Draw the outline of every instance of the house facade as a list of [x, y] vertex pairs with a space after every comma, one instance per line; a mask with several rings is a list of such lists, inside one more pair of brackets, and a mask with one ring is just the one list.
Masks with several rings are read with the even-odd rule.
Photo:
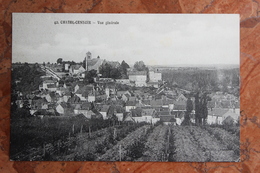
[[147, 85], [147, 72], [145, 71], [129, 71], [128, 74], [129, 80], [135, 82], [135, 86], [140, 87], [148, 86]]

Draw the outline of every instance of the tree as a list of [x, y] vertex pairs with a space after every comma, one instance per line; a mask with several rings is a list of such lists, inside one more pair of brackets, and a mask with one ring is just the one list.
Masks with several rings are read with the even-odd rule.
[[195, 96], [195, 121], [196, 125], [199, 125], [200, 123], [200, 117], [201, 113], [199, 112], [201, 112], [200, 105], [200, 95], [198, 91]]
[[94, 77], [97, 77], [97, 71], [93, 69], [85, 73], [85, 76], [84, 81], [86, 84], [93, 83], [94, 83]]
[[111, 68], [110, 77], [114, 79], [118, 79], [121, 78], [121, 74], [119, 69], [117, 68]]
[[112, 66], [107, 63], [104, 63], [100, 66], [99, 71], [101, 75], [102, 73], [102, 77], [105, 78], [109, 78], [110, 76], [110, 74]]
[[[41, 76], [45, 74], [37, 64], [30, 65], [27, 63], [26, 63], [23, 65], [12, 69], [12, 84], [15, 84], [13, 89], [14, 89], [23, 93], [23, 94], [28, 93], [32, 91], [38, 90], [39, 86], [42, 82]], [[17, 79], [20, 82], [16, 84]]]
[[21, 108], [28, 110], [30, 110], [30, 105], [28, 100], [25, 100], [23, 104], [23, 107]]
[[83, 61], [82, 67], [86, 69], [87, 71], [86, 64], [86, 60], [87, 62], [86, 57]]
[[122, 79], [123, 78], [127, 78], [127, 69], [131, 67], [123, 60], [120, 66], [120, 71]]
[[189, 113], [191, 113], [193, 109], [193, 103], [190, 97], [189, 97], [187, 101], [186, 107], [186, 111]]
[[134, 68], [135, 70], [140, 71], [147, 71], [148, 69], [145, 65], [143, 61], [137, 61], [136, 63], [135, 61]]
[[58, 58], [57, 60], [57, 64], [62, 64], [63, 59], [62, 58]]
[[121, 74], [118, 68], [115, 68], [111, 66], [111, 65], [107, 63], [103, 63], [100, 67], [99, 70], [102, 75], [102, 77], [106, 78], [110, 78], [117, 79], [121, 77]]
[[188, 97], [188, 99], [186, 103], [186, 110], [184, 120], [182, 124], [183, 125], [189, 125], [191, 123], [190, 120], [190, 115], [193, 109], [193, 103], [190, 97]]
[[131, 67], [123, 60], [121, 63], [121, 68], [125, 71], [126, 71], [128, 70], [126, 69]]
[[203, 93], [203, 95], [201, 101], [201, 116], [203, 125], [207, 124], [206, 123], [206, 121], [208, 114], [207, 101], [208, 103], [209, 98], [207, 94], [208, 93]]
[[206, 124], [206, 120], [208, 115], [208, 109], [207, 105], [208, 101], [212, 100], [211, 99], [208, 95], [208, 93], [206, 92], [197, 92], [197, 94], [195, 96], [195, 120], [197, 125], [203, 125], [201, 124], [205, 125]]

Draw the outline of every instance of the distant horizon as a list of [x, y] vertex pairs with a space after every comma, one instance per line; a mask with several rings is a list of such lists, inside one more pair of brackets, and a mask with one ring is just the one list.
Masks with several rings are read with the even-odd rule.
[[[187, 68], [191, 67], [192, 68], [205, 68], [209, 67], [220, 68], [239, 68], [240, 66], [240, 64], [181, 64], [165, 65], [146, 65], [145, 61], [144, 63], [147, 67], [160, 68], [176, 68], [180, 67]], [[21, 64], [27, 63], [30, 64], [37, 64], [35, 63], [41, 64], [46, 63], [46, 64], [49, 62], [12, 62], [12, 64], [22, 63]], [[119, 61], [118, 61], [121, 65], [121, 62], [124, 61], [131, 67], [135, 66], [133, 65], [135, 64], [130, 64], [125, 60]], [[50, 64], [57, 64], [57, 62], [50, 62]], [[81, 62], [74, 62], [77, 63], [83, 63]], [[65, 61], [67, 61], [66, 59]]]
[[[66, 61], [82, 62], [87, 52], [91, 51], [93, 59], [100, 55], [100, 58], [110, 61], [120, 61], [125, 60], [129, 65], [141, 60], [148, 66], [151, 65], [188, 64], [239, 64], [240, 59], [239, 40], [239, 15], [235, 14], [135, 14], [68, 14], [64, 13], [60, 14], [38, 13], [13, 13], [13, 29], [12, 58], [13, 62], [46, 62], [55, 63], [59, 57]], [[92, 24], [77, 24], [65, 23], [63, 22], [88, 21]], [[106, 21], [113, 21], [118, 23], [106, 25]], [[105, 24], [98, 24], [101, 22]]]
[[[198, 67], [196, 66], [202, 67], [223, 66], [240, 66], [240, 64], [234, 64], [236, 63], [230, 64], [225, 64], [221, 63], [217, 64], [218, 63], [214, 64], [169, 64], [165, 65], [161, 64], [156, 64], [150, 65], [143, 61], [145, 65], [149, 67], [149, 66], [158, 67], [181, 67], [179, 66], [184, 67]], [[20, 61], [14, 62], [12, 60], [12, 63], [27, 63], [32, 64], [38, 63], [40, 64], [47, 63], [49, 62], [44, 61], [40, 62], [18, 62]], [[121, 65], [122, 61], [124, 61], [130, 66], [134, 66], [134, 64], [131, 64], [126, 61], [128, 60], [123, 60], [119, 61], [116, 62], [119, 62]], [[54, 64], [57, 63], [57, 59], [56, 61], [50, 62], [48, 63]], [[84, 61], [77, 61], [79, 62], [73, 61], [76, 63], [81, 63]], [[71, 62], [74, 60], [62, 60], [65, 61], [71, 61]], [[104, 60], [109, 61], [114, 61], [112, 60], [108, 60], [104, 59]], [[137, 61], [141, 61], [143, 60], [139, 60]]]

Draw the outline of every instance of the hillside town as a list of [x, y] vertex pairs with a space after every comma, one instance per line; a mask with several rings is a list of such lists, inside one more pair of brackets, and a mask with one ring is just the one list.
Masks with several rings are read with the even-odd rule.
[[[91, 52], [87, 52], [83, 62], [79, 63], [64, 61], [58, 58], [57, 63], [53, 64], [48, 63], [38, 64], [38, 69], [43, 72], [40, 78], [40, 83], [37, 89], [27, 92], [23, 92], [18, 89], [14, 91], [16, 96], [12, 101], [12, 105], [16, 105], [16, 108], [25, 108], [29, 111], [31, 116], [36, 116], [41, 118], [45, 116], [83, 116], [89, 119], [101, 119], [105, 120], [110, 119], [120, 122], [128, 122], [130, 123], [143, 122], [154, 124], [158, 122], [165, 124], [181, 125], [186, 117], [188, 108], [189, 112], [188, 118], [190, 122], [196, 123], [196, 100], [194, 92], [180, 87], [175, 83], [169, 85], [164, 78], [160, 69], [146, 67], [142, 62], [137, 66], [131, 67], [123, 61], [121, 64], [115, 61], [108, 61], [99, 57], [93, 58]], [[237, 123], [239, 120], [239, 98], [229, 93], [219, 92], [209, 92], [207, 96], [211, 99], [206, 100], [207, 111], [206, 124], [221, 124], [231, 122]], [[120, 77], [110, 77], [113, 75], [118, 75], [119, 71], [112, 72], [115, 69], [121, 69], [122, 72]], [[15, 84], [19, 84], [22, 79], [15, 79]]]

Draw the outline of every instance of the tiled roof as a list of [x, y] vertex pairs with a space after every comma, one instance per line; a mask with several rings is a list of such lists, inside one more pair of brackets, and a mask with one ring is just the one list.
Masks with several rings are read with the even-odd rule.
[[118, 105], [116, 105], [116, 109], [117, 113], [124, 113], [124, 108], [122, 106]]
[[173, 104], [173, 100], [163, 100], [163, 105], [166, 105]]
[[142, 103], [145, 105], [150, 105], [150, 100], [142, 100]]
[[156, 100], [151, 100], [150, 103], [152, 107], [159, 107], [163, 106], [163, 101], [160, 99]]
[[92, 88], [85, 86], [81, 87], [76, 91], [76, 94], [83, 94], [81, 95], [85, 94], [85, 96], [87, 96], [90, 90], [91, 92]]
[[154, 115], [155, 111], [155, 109], [142, 109], [142, 114], [143, 116], [152, 115], [150, 116]]
[[76, 110], [80, 110], [81, 108], [81, 104], [76, 104], [74, 109]]
[[109, 105], [103, 105], [100, 110], [100, 112], [108, 112], [108, 111], [110, 107]]
[[135, 106], [136, 104], [136, 102], [134, 101], [128, 101], [127, 103], [126, 101], [126, 106]]
[[127, 93], [125, 94], [124, 95], [128, 98], [132, 97]]
[[57, 88], [55, 84], [47, 84], [47, 87], [50, 88]]
[[142, 108], [138, 108], [131, 110], [132, 117], [141, 117], [142, 115]]
[[78, 96], [74, 95], [74, 96], [69, 98], [68, 101], [70, 103], [79, 103], [80, 102], [80, 98]]
[[88, 66], [94, 66], [97, 62], [101, 60], [102, 59], [94, 58], [92, 59], [87, 59], [87, 62]]
[[210, 108], [208, 111], [208, 115], [222, 116], [229, 111], [227, 110], [229, 109], [218, 108], [214, 108], [211, 110]]
[[165, 115], [169, 116], [170, 115], [169, 111], [162, 111], [157, 113], [159, 114], [157, 115], [162, 116], [167, 116]]
[[146, 75], [148, 73], [145, 71], [130, 71], [129, 70], [128, 75]]
[[165, 122], [176, 122], [176, 118], [175, 120], [174, 116], [172, 116], [168, 115], [170, 116], [166, 115], [164, 116], [160, 116], [160, 121]]
[[131, 102], [132, 100], [133, 102], [136, 101], [136, 97], [129, 97], [129, 101]]
[[74, 64], [76, 65], [71, 65], [71, 68], [75, 70], [77, 70], [81, 67], [83, 66], [79, 64]]
[[82, 110], [89, 110], [91, 107], [91, 103], [87, 102], [86, 102], [82, 104], [81, 107]]

